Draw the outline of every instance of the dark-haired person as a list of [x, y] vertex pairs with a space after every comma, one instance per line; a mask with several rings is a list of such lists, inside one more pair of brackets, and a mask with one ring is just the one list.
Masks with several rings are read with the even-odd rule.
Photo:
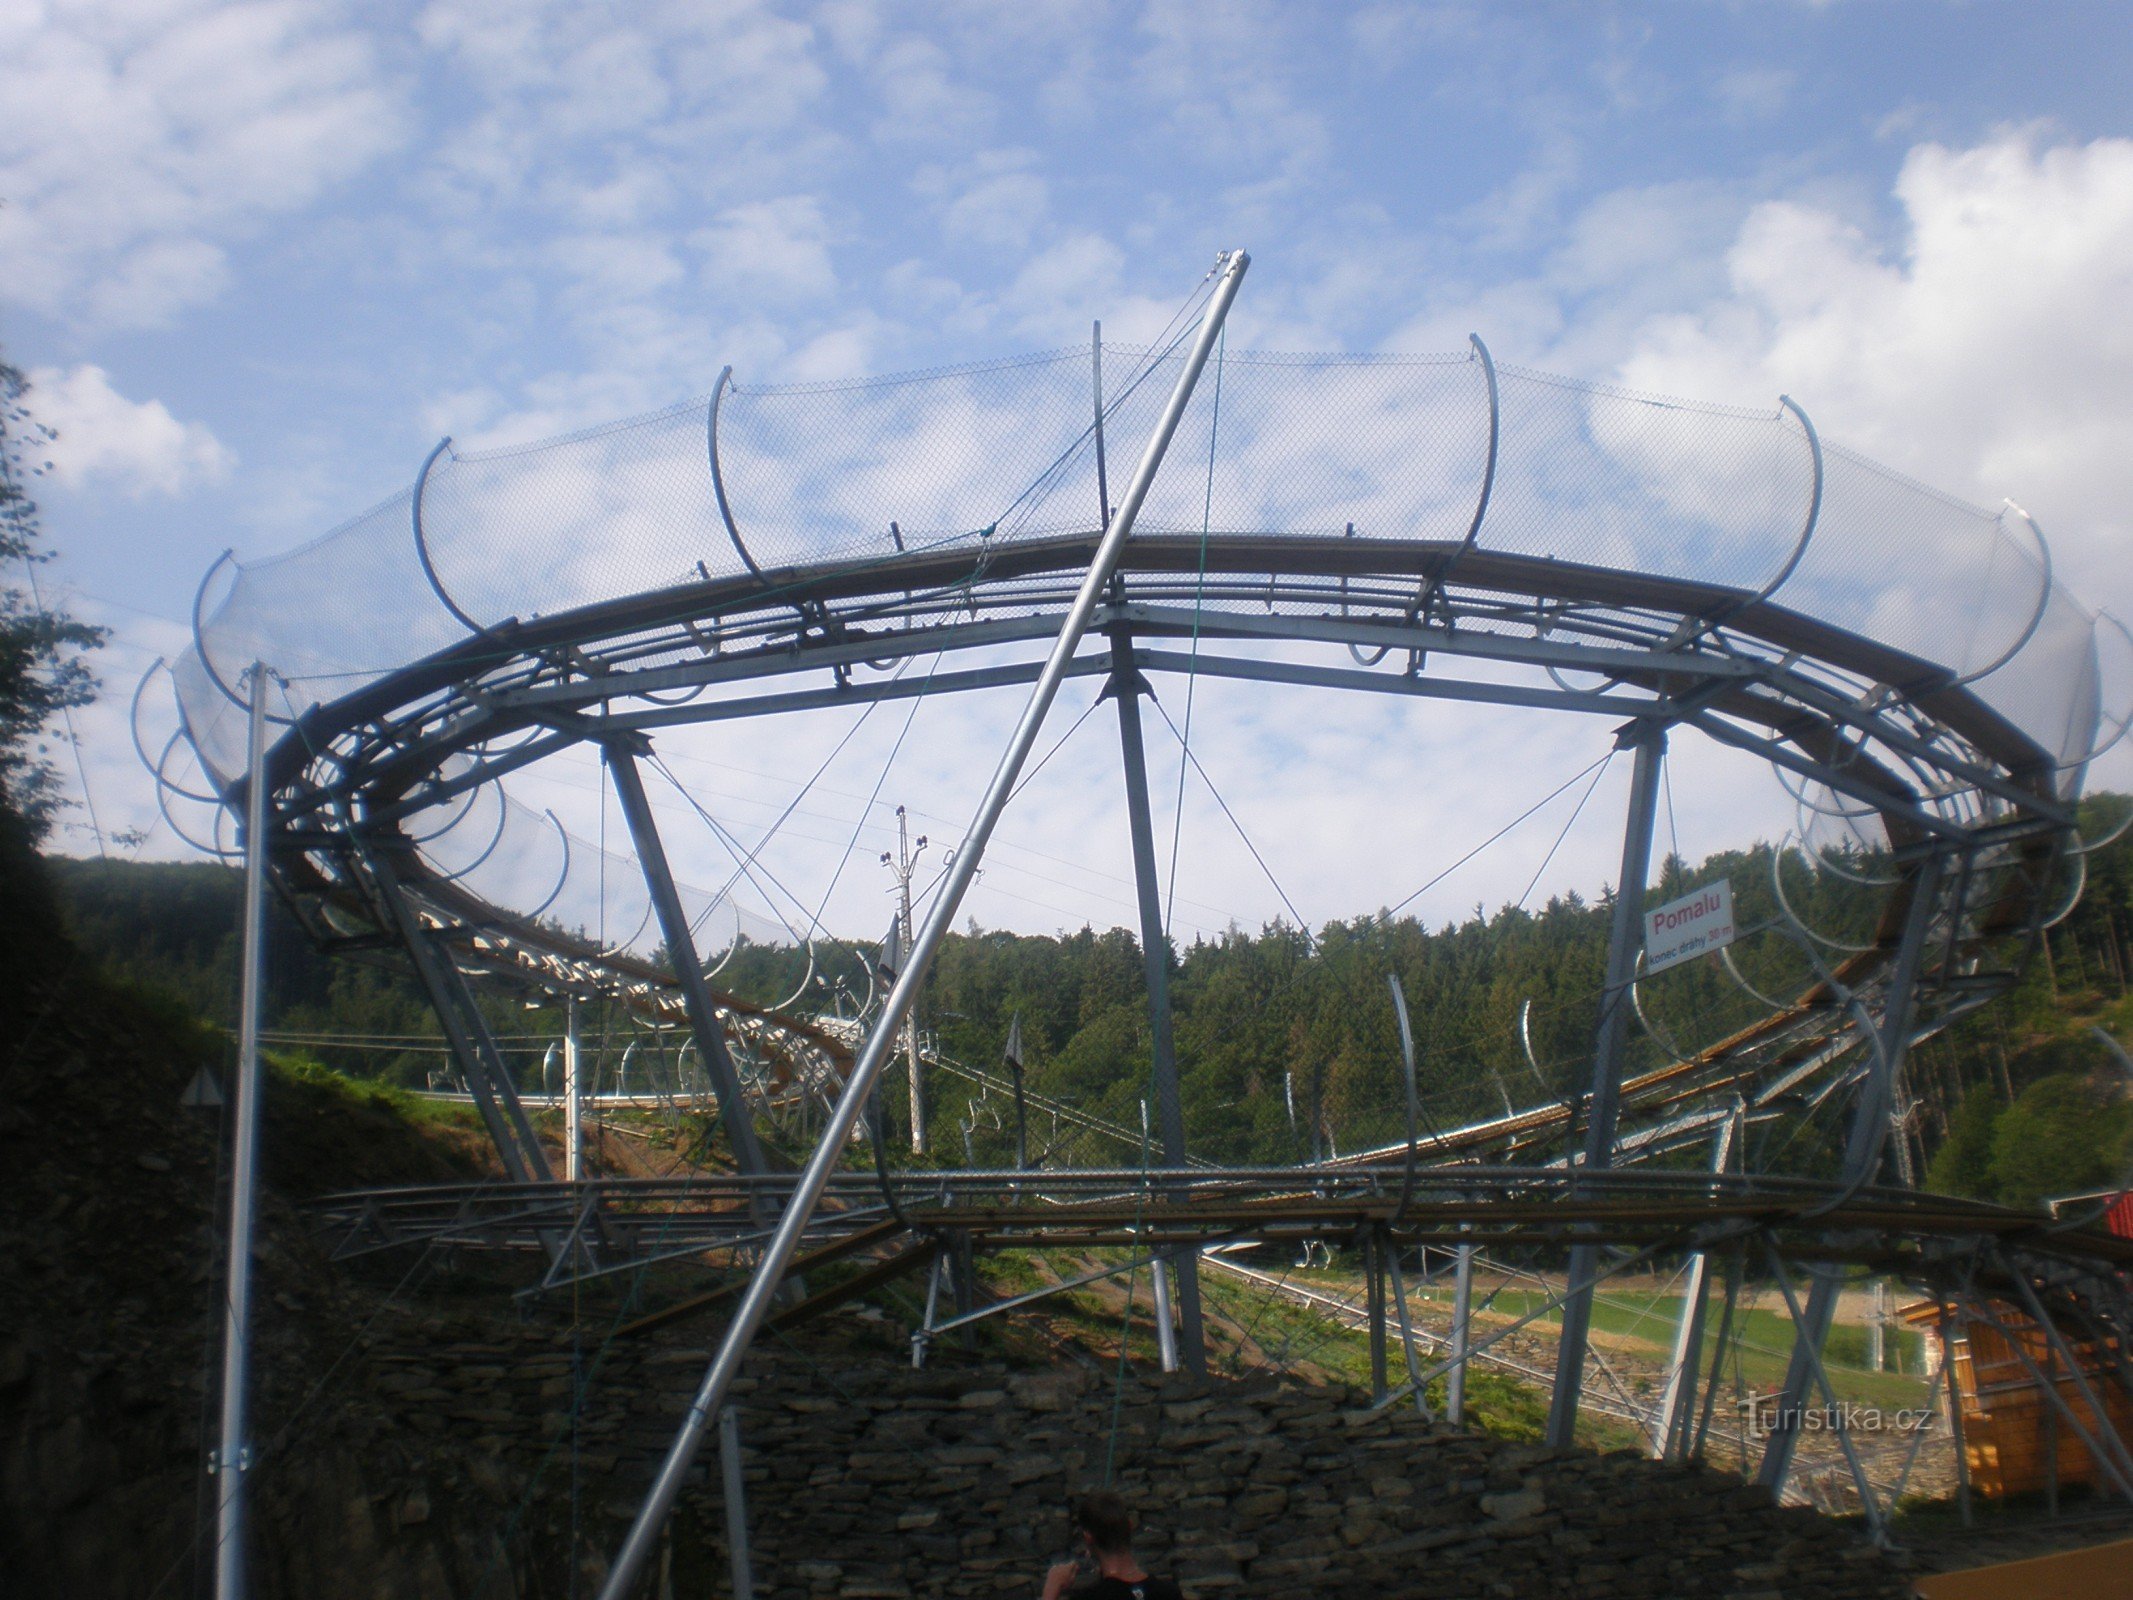
[[1043, 1590], [1043, 1600], [1059, 1600], [1070, 1594], [1077, 1600], [1181, 1600], [1181, 1590], [1168, 1579], [1148, 1575], [1131, 1552], [1132, 1516], [1123, 1498], [1110, 1491], [1097, 1491], [1077, 1497], [1072, 1506], [1073, 1530], [1097, 1568], [1095, 1578], [1075, 1583], [1081, 1564], [1071, 1559], [1051, 1566]]

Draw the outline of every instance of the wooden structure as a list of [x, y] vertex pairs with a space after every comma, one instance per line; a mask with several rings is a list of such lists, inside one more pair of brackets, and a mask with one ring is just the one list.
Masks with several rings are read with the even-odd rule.
[[[2098, 1426], [2091, 1395], [2119, 1439], [2133, 1444], [2133, 1389], [2129, 1389], [2125, 1354], [2116, 1340], [2099, 1340], [2090, 1329], [2061, 1326], [2058, 1334], [2081, 1368], [2078, 1380], [2040, 1325], [2022, 1309], [1999, 1301], [1972, 1308], [1947, 1308], [1928, 1302], [1903, 1309], [1902, 1320], [1939, 1335], [1941, 1356], [1949, 1370], [1954, 1425], [1972, 1491], [1993, 1499], [2036, 1493], [2055, 1500], [2060, 1488], [2083, 1484], [2109, 1493], [2112, 1485], [2067, 1413], [2092, 1433]], [[2055, 1387], [2061, 1404], [2054, 1403], [2044, 1385]]]

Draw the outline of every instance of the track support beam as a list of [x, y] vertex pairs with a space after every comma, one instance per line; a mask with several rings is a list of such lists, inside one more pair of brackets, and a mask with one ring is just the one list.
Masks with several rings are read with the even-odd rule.
[[[1186, 1151], [1168, 984], [1169, 943], [1164, 924], [1156, 864], [1143, 734], [1137, 699], [1148, 689], [1134, 666], [1132, 638], [1121, 631], [1111, 635], [1111, 674], [1109, 688], [1117, 703], [1151, 1036], [1157, 1119], [1165, 1167], [1184, 1168]], [[1179, 1324], [1179, 1357], [1189, 1372], [1205, 1376], [1206, 1356], [1196, 1252], [1182, 1251], [1174, 1258]]]
[[438, 946], [407, 897], [392, 863], [379, 850], [359, 845], [374, 886], [399, 932], [484, 1124], [506, 1170], [514, 1182], [547, 1182], [553, 1175], [506, 1068], [464, 978], [449, 953]]
[[604, 743], [603, 752], [652, 900], [667, 952], [698, 1049], [699, 1058], [710, 1077], [741, 1171], [752, 1174], [767, 1171], [764, 1155], [703, 971], [689, 920], [682, 905], [643, 784], [637, 757], [649, 750], [649, 740], [614, 739]]
[[796, 1250], [846, 1142], [888, 1059], [895, 1029], [915, 1002], [934, 955], [962, 903], [1090, 622], [1117, 568], [1127, 541], [1248, 267], [1248, 255], [1233, 250], [1218, 262], [1203, 319], [1114, 519], [1106, 529], [1056, 637], [1035, 685], [922, 926], [813, 1153], [796, 1181], [788, 1206], [639, 1510], [600, 1592], [600, 1600], [630, 1600], [711, 1420], [723, 1404], [746, 1350], [768, 1315], [777, 1281]]
[[[1612, 1165], [1623, 1061], [1631, 1015], [1630, 994], [1642, 941], [1643, 910], [1658, 792], [1666, 745], [1665, 725], [1641, 722], [1624, 729], [1618, 743], [1634, 748], [1634, 764], [1621, 865], [1615, 893], [1607, 966], [1595, 1046], [1583, 1167], [1602, 1170]], [[1546, 1431], [1546, 1442], [1559, 1449], [1573, 1443], [1591, 1318], [1592, 1286], [1599, 1264], [1597, 1245], [1578, 1245], [1571, 1253], [1567, 1280], [1573, 1287], [1564, 1304], [1555, 1383]]]
[[[1895, 958], [1886, 983], [1880, 1020], [1868, 1041], [1873, 1061], [1855, 1103], [1840, 1181], [1855, 1188], [1872, 1181], [1890, 1134], [1890, 1119], [1909, 1042], [1916, 991], [1943, 875], [1943, 861], [1937, 853], [1920, 862]], [[1800, 1417], [1834, 1316], [1843, 1278], [1837, 1267], [1814, 1266], [1804, 1310], [1796, 1323], [1793, 1349], [1777, 1404], [1777, 1417], [1757, 1473], [1757, 1482], [1775, 1491], [1783, 1488], [1798, 1444]]]

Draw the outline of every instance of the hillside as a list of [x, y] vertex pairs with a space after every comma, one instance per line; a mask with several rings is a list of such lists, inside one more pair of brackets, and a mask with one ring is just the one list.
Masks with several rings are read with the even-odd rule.
[[[1610, 909], [1604, 891], [1591, 901], [1568, 893], [1533, 911], [1509, 907], [1430, 930], [1410, 918], [1361, 917], [1305, 933], [1280, 924], [1196, 942], [1173, 953], [1171, 987], [1190, 1148], [1212, 1159], [1281, 1163], [1397, 1138], [1403, 1125], [1395, 1025], [1384, 979], [1397, 971], [1414, 1014], [1427, 1122], [1440, 1127], [1574, 1092], [1583, 1086]], [[2110, 1181], [2133, 1154], [2126, 1076], [2091, 1028], [2133, 1039], [2127, 975], [2133, 928], [2133, 838], [2093, 853], [2085, 898], [2043, 943], [2016, 992], [1919, 1047], [1911, 1068], [1913, 1158], [1942, 1188], [2020, 1203]], [[1126, 929], [1024, 936], [970, 927], [945, 941], [920, 1006], [946, 1057], [990, 1068], [1018, 1015], [1032, 1087], [1134, 1129], [1150, 1069], [1141, 953]], [[233, 1018], [237, 874], [218, 865], [54, 861], [64, 915], [84, 950], [217, 1024]], [[269, 940], [267, 1023], [310, 1055], [353, 1076], [418, 1087], [446, 1065], [434, 1020], [412, 980], [386, 963], [323, 959], [279, 913]], [[1759, 1016], [1764, 1008], [1708, 963], [1694, 963], [1644, 987], [1653, 1034], [1689, 1051]], [[1771, 852], [1762, 848], [1664, 865], [1658, 897], [1728, 876], [1743, 929], [1774, 915]], [[1795, 855], [1783, 864], [1788, 900], [1817, 929], [1854, 940], [1871, 927], [1872, 894], [1837, 872], [1811, 873]], [[536, 1086], [562, 1021], [555, 1009], [488, 988], [482, 1002], [522, 1082]], [[806, 952], [759, 944], [736, 952], [719, 981], [759, 1003], [784, 999], [807, 978]], [[1782, 939], [1745, 937], [1734, 953], [1746, 978], [1767, 993], [1788, 993], [1808, 978], [1798, 952]], [[849, 1008], [867, 993], [867, 948], [818, 949], [815, 992]], [[624, 1019], [593, 1007], [582, 1028], [593, 1069], [611, 1086], [632, 1033]], [[942, 1083], [935, 1126], [983, 1121], [955, 1082]], [[1820, 1171], [1833, 1159], [1828, 1137], [1809, 1133], [1784, 1157], [1797, 1171]], [[2133, 801], [2100, 795], [2085, 803], [2098, 834]], [[1633, 1032], [1631, 1071], [1665, 1059], [1657, 1036]], [[1525, 1013], [1535, 1060], [1519, 1039]]]

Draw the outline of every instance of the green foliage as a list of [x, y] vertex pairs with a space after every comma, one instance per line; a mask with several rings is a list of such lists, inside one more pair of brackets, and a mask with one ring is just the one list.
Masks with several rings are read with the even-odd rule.
[[35, 567], [49, 557], [41, 548], [36, 506], [23, 489], [23, 480], [46, 469], [41, 446], [56, 435], [33, 420], [25, 404], [28, 385], [19, 370], [0, 361], [0, 568], [9, 574], [0, 584], [0, 829], [20, 843], [34, 844], [46, 836], [62, 803], [47, 735], [51, 719], [94, 698], [95, 682], [82, 654], [102, 642], [104, 632], [44, 606], [35, 586]]
[[1994, 1128], [2001, 1108], [1989, 1090], [1966, 1095], [1951, 1121], [1948, 1132], [1927, 1170], [1926, 1187], [1937, 1192], [1977, 1199], [1990, 1198], [1994, 1191], [1992, 1168]]
[[1996, 1199], [2013, 1206], [2034, 1206], [2048, 1197], [2095, 1189], [2121, 1178], [2133, 1153], [2133, 1106], [2090, 1075], [2067, 1073], [2044, 1078], [2027, 1088], [1994, 1122], [1990, 1173]]
[[[1565, 894], [1536, 909], [1509, 907], [1434, 928], [1382, 914], [1329, 923], [1310, 936], [1283, 924], [1228, 931], [1166, 952], [1189, 1150], [1213, 1161], [1275, 1163], [1397, 1142], [1405, 1132], [1404, 1087], [1387, 973], [1398, 973], [1414, 1019], [1424, 1133], [1579, 1094], [1585, 1088], [1612, 902]], [[2009, 998], [1963, 1019], [1913, 1050], [1907, 1072], [1928, 1186], [1960, 1194], [2030, 1200], [2113, 1178], [2108, 1150], [2121, 1074], [2089, 1032], [2092, 1022], [2133, 1034], [2133, 999], [2121, 982], [2124, 933], [2114, 919], [2133, 880], [2133, 835], [2091, 855], [2090, 890]], [[1152, 1101], [1143, 951], [1127, 929], [1026, 936], [971, 926], [944, 941], [920, 1002], [920, 1020], [948, 1059], [991, 1070], [1019, 1014], [1029, 1088], [1116, 1123], [1128, 1137], [1068, 1145], [1066, 1160], [1135, 1163], [1142, 1101]], [[234, 1018], [238, 875], [223, 866], [53, 862], [73, 928], [93, 955], [218, 1022]], [[305, 1046], [341, 1072], [419, 1087], [443, 1056], [413, 1043], [438, 1038], [421, 990], [399, 970], [320, 956], [277, 908], [270, 919], [269, 1027], [317, 1036]], [[1835, 940], [1870, 943], [1883, 913], [1879, 862], [1860, 852], [1827, 871], [1763, 847], [1661, 866], [1657, 898], [1729, 877], [1742, 928], [1765, 926], [1778, 914], [1774, 875], [1794, 912]], [[1685, 963], [1640, 986], [1645, 1028], [1632, 1029], [1626, 1072], [1648, 1072], [1764, 1017], [1767, 1006], [1709, 960]], [[852, 1015], [869, 996], [872, 944], [819, 944], [816, 951], [746, 943], [725, 962], [715, 982], [750, 1001]], [[966, 1122], [975, 1160], [1006, 1160], [1013, 1150], [1012, 1108], [945, 1073], [933, 1080], [934, 1155], [960, 1162]], [[1830, 1114], [1760, 1135], [1750, 1157], [1770, 1169], [1825, 1176], [1836, 1168], [1844, 1119]], [[524, 1084], [538, 1083], [542, 1050], [561, 1018], [487, 984], [480, 999]], [[1750, 933], [1729, 952], [1747, 983], [1773, 997], [1802, 993], [1814, 974], [1792, 939]], [[2095, 1119], [2039, 1101], [2001, 1136], [2000, 1108], [2041, 1080], [2069, 1073], [2104, 1085]], [[597, 1069], [612, 1071], [629, 1029], [596, 1009], [580, 1020]], [[2099, 795], [2087, 822], [2100, 838], [2131, 801]], [[412, 1042], [397, 1051], [331, 1043], [335, 1034], [394, 1035]], [[1041, 1112], [1029, 1130], [1033, 1154], [1049, 1148], [1056, 1131]], [[2021, 953], [2013, 942], [1986, 962], [2011, 967]]]
[[2002, 1104], [1988, 1089], [1971, 1093], [1951, 1120], [1950, 1133], [1928, 1171], [1928, 1187], [2018, 1207], [2034, 1207], [2049, 1198], [2088, 1191], [2124, 1181], [2133, 1168], [2133, 1108], [2119, 1083], [2101, 1073], [2071, 1071], [2052, 1074], [2027, 1085], [2011, 1104]]

